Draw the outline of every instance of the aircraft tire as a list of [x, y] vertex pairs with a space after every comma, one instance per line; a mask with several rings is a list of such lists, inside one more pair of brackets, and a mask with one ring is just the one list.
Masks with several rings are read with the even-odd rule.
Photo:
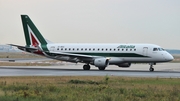
[[90, 70], [90, 65], [84, 65], [83, 68], [85, 70]]
[[100, 71], [101, 70], [105, 70], [106, 67], [98, 67]]
[[149, 68], [149, 71], [154, 71], [154, 68]]

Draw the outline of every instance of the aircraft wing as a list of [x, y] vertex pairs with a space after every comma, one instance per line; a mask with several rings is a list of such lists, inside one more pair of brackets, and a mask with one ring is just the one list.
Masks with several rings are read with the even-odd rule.
[[53, 58], [56, 59], [61, 60], [66, 59], [63, 61], [76, 62], [91, 62], [95, 59], [93, 58], [101, 57], [99, 56], [86, 55], [80, 54], [69, 53], [65, 52], [67, 53], [61, 52], [45, 52], [47, 55], [55, 57]]
[[[86, 55], [76, 53], [74, 54], [75, 53], [60, 52], [49, 51], [45, 51], [41, 50], [43, 53], [47, 53], [46, 54], [45, 56], [50, 58], [60, 60], [62, 61], [75, 62], [77, 63], [78, 62], [88, 63], [93, 62], [94, 59], [102, 56], [98, 56]], [[11, 44], [8, 45], [15, 46], [18, 48], [18, 49], [29, 52], [34, 52], [40, 50], [37, 48], [35, 48], [22, 46]]]

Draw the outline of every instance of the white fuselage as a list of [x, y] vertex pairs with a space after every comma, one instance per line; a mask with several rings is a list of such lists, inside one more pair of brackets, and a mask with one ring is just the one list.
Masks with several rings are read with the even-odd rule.
[[[105, 57], [110, 58], [109, 64], [127, 63], [125, 62], [136, 63], [140, 62], [143, 63], [149, 63], [166, 62], [171, 61], [173, 58], [167, 51], [163, 50], [160, 46], [152, 44], [48, 44], [47, 46], [51, 53], [52, 52], [59, 52], [79, 54], [88, 55], [92, 55], [96, 57], [101, 56]], [[156, 48], [158, 49], [156, 50], [152, 50]]]

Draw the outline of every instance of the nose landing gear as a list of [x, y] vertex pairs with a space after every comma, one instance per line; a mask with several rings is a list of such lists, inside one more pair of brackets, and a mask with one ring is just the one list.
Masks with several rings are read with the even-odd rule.
[[153, 65], [156, 65], [156, 63], [150, 63], [150, 66], [149, 71], [152, 71], [150, 72], [154, 71]]
[[154, 71], [153, 65], [150, 65], [149, 71]]

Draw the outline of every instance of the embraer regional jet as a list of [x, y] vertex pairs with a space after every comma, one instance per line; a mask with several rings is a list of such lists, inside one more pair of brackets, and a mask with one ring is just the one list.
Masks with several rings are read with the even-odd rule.
[[90, 65], [94, 65], [94, 66], [98, 67], [99, 70], [105, 70], [105, 68], [109, 65], [115, 65], [121, 67], [126, 68], [131, 66], [131, 63], [149, 63], [150, 65], [149, 71], [154, 71], [153, 65], [156, 65], [156, 63], [173, 61], [172, 60], [174, 59], [172, 55], [171, 55], [166, 51], [164, 49], [157, 45], [151, 44], [127, 44], [123, 43], [113, 44], [79, 44], [74, 43], [74, 44], [70, 43], [68, 44], [58, 43], [54, 43], [50, 42], [45, 39], [44, 38], [31, 20], [28, 16], [29, 15], [21, 15], [21, 16], [24, 32], [26, 42], [26, 46], [22, 46], [11, 44], [10, 45], [18, 47], [21, 50], [32, 53], [45, 56], [46, 57], [63, 61], [78, 63], [78, 62], [86, 64], [83, 67], [84, 70], [90, 70]]

